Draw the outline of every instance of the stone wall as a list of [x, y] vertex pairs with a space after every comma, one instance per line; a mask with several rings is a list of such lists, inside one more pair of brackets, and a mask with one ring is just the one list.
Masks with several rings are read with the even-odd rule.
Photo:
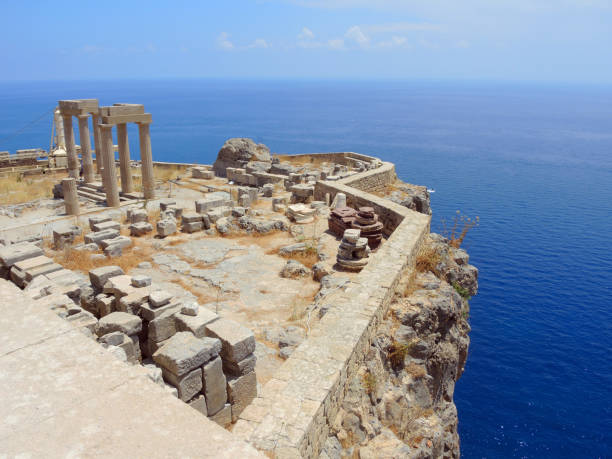
[[393, 183], [396, 179], [395, 167], [393, 163], [384, 162], [382, 166], [376, 169], [363, 172], [340, 180], [339, 182], [343, 184], [360, 190], [369, 192], [378, 191], [384, 191], [387, 185]]
[[[329, 182], [319, 181], [315, 189], [315, 200], [329, 193], [333, 196], [338, 192], [344, 192], [350, 205], [373, 206], [386, 223], [385, 231], [391, 236], [371, 258], [368, 264], [339, 297], [317, 325], [310, 332], [307, 340], [303, 342], [262, 389], [258, 397], [244, 410], [232, 432], [273, 457], [317, 457], [345, 395], [347, 380], [353, 376], [369, 348], [376, 329], [396, 292], [401, 290], [399, 283], [406, 271], [413, 269], [417, 252], [429, 231], [430, 217], [410, 210], [386, 200], [359, 190], [339, 181]], [[379, 180], [366, 172], [345, 179], [365, 187]], [[387, 168], [379, 172], [382, 181], [395, 176], [393, 168]]]
[[383, 166], [376, 169], [356, 174], [337, 181], [318, 181], [315, 186], [314, 195], [314, 200], [320, 200], [325, 201], [326, 194], [330, 195], [330, 203], [338, 192], [344, 193], [347, 197], [347, 203], [350, 207], [357, 208], [365, 206], [373, 207], [385, 226], [383, 232], [387, 237], [395, 230], [404, 219], [406, 208], [387, 199], [368, 193], [372, 191], [379, 191], [396, 179], [395, 169], [393, 163], [383, 163]]

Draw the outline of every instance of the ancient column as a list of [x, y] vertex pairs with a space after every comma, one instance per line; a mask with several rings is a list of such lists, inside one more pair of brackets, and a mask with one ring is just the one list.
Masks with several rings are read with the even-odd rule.
[[117, 124], [117, 133], [119, 157], [120, 164], [121, 186], [123, 193], [129, 193], [133, 192], [133, 184], [130, 166], [130, 154], [127, 130], [127, 126], [125, 123]]
[[142, 182], [144, 197], [146, 199], [155, 199], [155, 183], [153, 169], [153, 163], [151, 145], [149, 123], [139, 123], [139, 138], [140, 150], [141, 166]]
[[96, 160], [96, 166], [97, 174], [101, 174], [101, 168], [103, 167], [102, 160], [103, 156], [101, 152], [100, 140], [99, 121], [99, 115], [95, 114], [92, 114], [92, 119], [94, 139], [94, 144]]
[[113, 125], [109, 124], [100, 124], [101, 140], [104, 168], [104, 185], [106, 196], [107, 206], [112, 207], [119, 207], [120, 202], [116, 175], [116, 171], [114, 155], [114, 148], [112, 134], [112, 129]]
[[67, 178], [62, 180], [62, 187], [63, 191], [66, 214], [69, 215], [79, 215], [79, 204], [77, 192], [76, 182], [76, 178]]
[[78, 157], [76, 151], [74, 134], [72, 120], [72, 115], [62, 115], [66, 145], [67, 160], [69, 176], [73, 178], [78, 179], [80, 174], [79, 173], [79, 162]]
[[89, 121], [89, 115], [78, 115], [79, 132], [83, 169], [83, 176], [85, 183], [92, 183], [94, 180], [93, 161], [92, 160], [91, 145], [88, 119]]

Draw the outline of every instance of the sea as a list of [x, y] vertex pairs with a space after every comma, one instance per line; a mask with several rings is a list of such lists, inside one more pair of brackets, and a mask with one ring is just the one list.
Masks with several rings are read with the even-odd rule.
[[[458, 410], [462, 457], [470, 458], [585, 458], [612, 457], [612, 87], [530, 83], [426, 81], [337, 81], [231, 80], [196, 79], [190, 80], [151, 80], [0, 83], [0, 151], [50, 146], [52, 112], [58, 99], [98, 98], [103, 105], [118, 102], [143, 103], [154, 119], [151, 129], [153, 156], [158, 161], [212, 163], [226, 138], [250, 137], [278, 153], [353, 151], [373, 155], [395, 163], [398, 175], [403, 180], [431, 188], [432, 231], [442, 232], [457, 213], [480, 220], [479, 226], [471, 229], [463, 243], [479, 273], [479, 292], [470, 302], [471, 343], [465, 373], [457, 383], [454, 397]], [[137, 130], [129, 129], [132, 157], [138, 158]]]

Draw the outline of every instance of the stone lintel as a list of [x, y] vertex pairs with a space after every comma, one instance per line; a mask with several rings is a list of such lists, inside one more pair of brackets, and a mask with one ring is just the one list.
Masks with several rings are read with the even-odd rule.
[[143, 114], [137, 114], [115, 115], [109, 115], [111, 116], [102, 115], [102, 123], [116, 125], [114, 124], [136, 123], [140, 123], [147, 124], [152, 122], [152, 115], [149, 113], [145, 113]]
[[101, 116], [106, 117], [112, 116], [133, 115], [137, 115], [144, 114], [144, 105], [140, 104], [115, 104], [112, 106], [106, 106], [100, 107], [99, 112]]

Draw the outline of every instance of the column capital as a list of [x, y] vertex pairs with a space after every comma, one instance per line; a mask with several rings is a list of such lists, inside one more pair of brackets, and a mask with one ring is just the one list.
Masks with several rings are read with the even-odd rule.
[[136, 122], [136, 124], [145, 126], [144, 125], [148, 126], [148, 125], [152, 124], [152, 121], [148, 121], [146, 122]]
[[115, 126], [112, 124], [107, 124], [102, 123], [98, 124], [98, 127], [102, 129], [107, 129], [109, 130], [113, 128]]
[[80, 114], [75, 116], [79, 119], [87, 119], [89, 118], [89, 114]]

